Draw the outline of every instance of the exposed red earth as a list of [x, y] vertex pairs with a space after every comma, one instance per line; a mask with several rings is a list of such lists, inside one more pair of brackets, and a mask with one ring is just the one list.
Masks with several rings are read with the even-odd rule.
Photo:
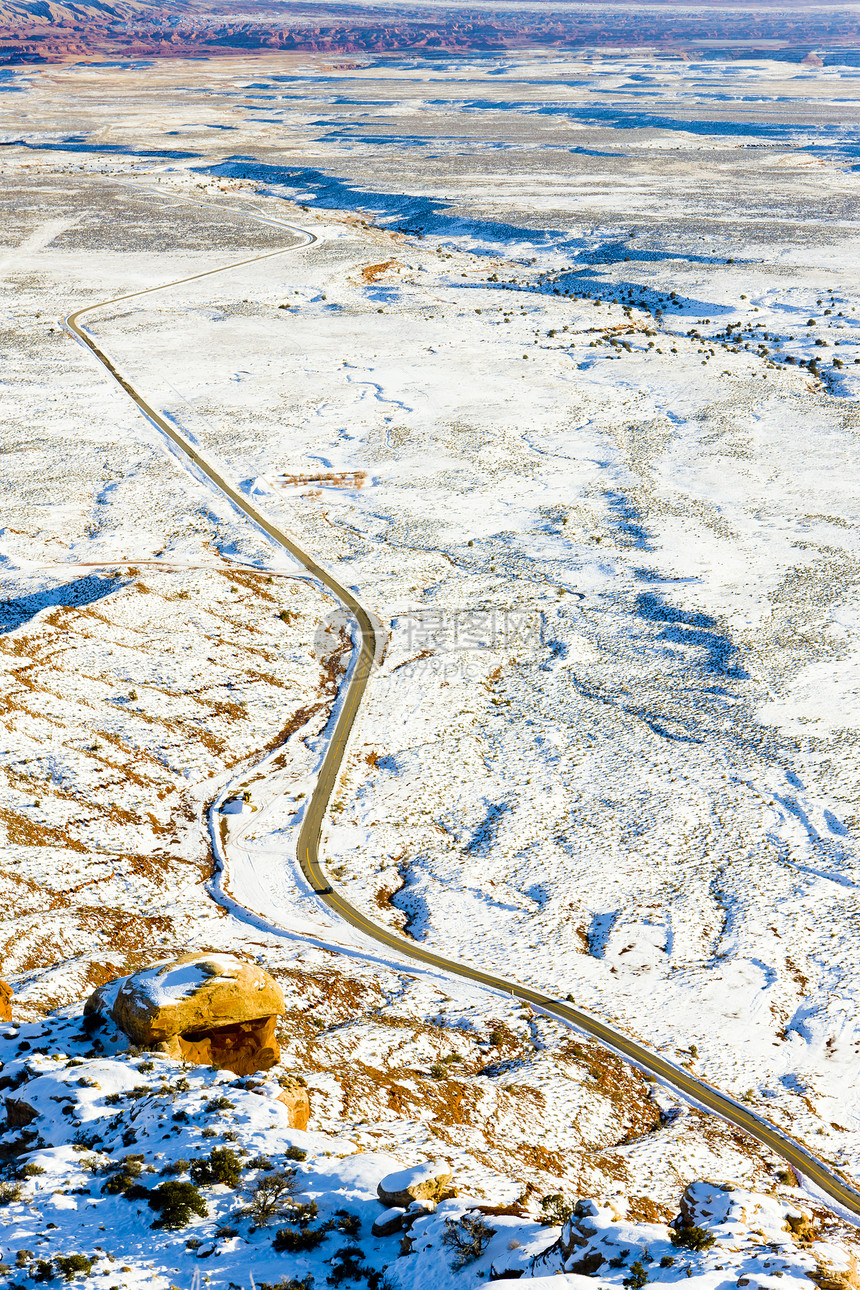
[[402, 51], [497, 50], [522, 47], [633, 46], [655, 44], [676, 49], [715, 42], [747, 49], [751, 42], [786, 47], [856, 44], [860, 37], [858, 9], [824, 11], [801, 4], [727, 11], [708, 3], [692, 8], [672, 4], [500, 5], [473, 8], [255, 4], [189, 3], [183, 0], [157, 5], [125, 0], [116, 3], [54, 3], [50, 0], [0, 0], [0, 64], [63, 62], [80, 58], [200, 55], [275, 49], [342, 54], [373, 54]]

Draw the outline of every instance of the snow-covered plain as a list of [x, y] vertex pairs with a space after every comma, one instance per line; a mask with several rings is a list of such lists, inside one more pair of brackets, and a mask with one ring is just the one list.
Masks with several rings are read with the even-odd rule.
[[[400, 987], [305, 890], [290, 850], [346, 655], [333, 604], [206, 486], [190, 476], [59, 324], [75, 308], [295, 244], [285, 255], [105, 309], [88, 324], [133, 383], [237, 478], [251, 497], [356, 590], [392, 633], [360, 721], [323, 845], [335, 882], [375, 916], [449, 953], [571, 996], [751, 1103], [850, 1174], [860, 1174], [857, 1090], [858, 497], [856, 133], [860, 84], [852, 67], [543, 55], [468, 60], [410, 59], [339, 68], [308, 57], [20, 71], [4, 74], [3, 245], [4, 623], [4, 951], [19, 1016], [74, 1002], [105, 977], [181, 948], [245, 948], [278, 970], [327, 971], [336, 945], [367, 954], [349, 969], [388, 1005], [456, 1028], [514, 1014], [504, 1004], [433, 981]], [[623, 1184], [669, 1200], [673, 1176], [688, 1181], [728, 1150], [722, 1131], [688, 1116], [689, 1139], [633, 1160]], [[231, 895], [289, 933], [277, 938], [209, 898], [208, 806], [249, 786], [256, 811], [212, 816]], [[570, 1087], [563, 1083], [549, 1147], [569, 1154]], [[404, 1160], [429, 1150], [419, 1117], [405, 1118]], [[482, 1182], [527, 1175], [509, 1154]], [[305, 249], [277, 221], [307, 229], [319, 240]], [[462, 1158], [479, 1158], [479, 1140], [448, 1144]], [[757, 1168], [739, 1151], [720, 1176]], [[354, 1054], [338, 1051], [336, 1084]], [[396, 1117], [380, 1131], [390, 1152]]]

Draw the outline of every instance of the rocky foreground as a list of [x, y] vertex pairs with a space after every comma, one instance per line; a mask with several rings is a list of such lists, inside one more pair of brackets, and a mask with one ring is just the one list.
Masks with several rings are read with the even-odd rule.
[[91, 1044], [78, 1016], [65, 1016], [9, 1035], [4, 1073], [8, 1127], [2, 1137], [3, 1284], [10, 1287], [64, 1279], [83, 1286], [161, 1289], [191, 1286], [196, 1268], [204, 1269], [214, 1287], [247, 1287], [252, 1270], [257, 1288], [353, 1284], [404, 1290], [475, 1286], [484, 1281], [553, 1277], [552, 1285], [634, 1286], [692, 1281], [701, 1287], [734, 1286], [756, 1290], [834, 1290], [857, 1285], [853, 1248], [838, 1228], [789, 1184], [768, 1196], [725, 1183], [697, 1182], [685, 1188], [671, 1223], [629, 1219], [624, 1201], [550, 1194], [519, 1204], [493, 1204], [469, 1194], [441, 1161], [405, 1168], [389, 1153], [361, 1150], [346, 1136], [295, 1129], [291, 1109], [280, 1100], [280, 1076], [243, 1077], [159, 1055], [124, 1051], [87, 1059], [79, 1054]]
[[[444, 1158], [399, 1159], [393, 1150], [375, 1150], [350, 1124], [323, 1111], [319, 1069], [292, 1069], [274, 1040], [259, 1043], [262, 1023], [275, 1020], [285, 1005], [279, 986], [264, 970], [232, 955], [209, 954], [158, 964], [99, 988], [88, 1001], [31, 1024], [5, 1023], [2, 1044], [6, 1124], [1, 1135], [2, 1285], [15, 1288], [61, 1280], [100, 1290], [186, 1290], [202, 1269], [207, 1284], [227, 1290], [308, 1290], [325, 1285], [367, 1285], [370, 1290], [438, 1290], [552, 1277], [551, 1286], [635, 1287], [693, 1281], [701, 1289], [842, 1290], [857, 1286], [854, 1232], [809, 1202], [788, 1171], [765, 1192], [724, 1179], [679, 1185], [674, 1202], [624, 1194], [605, 1159], [603, 1179], [592, 1196], [546, 1189], [514, 1179], [476, 1186], [468, 1171]], [[482, 1131], [487, 1145], [505, 1131], [498, 1101]], [[458, 1136], [471, 1133], [469, 1103], [460, 1098]], [[435, 1110], [406, 1106], [401, 1125]], [[332, 1053], [330, 1071], [345, 1092], [347, 1082]], [[379, 1072], [390, 1094], [407, 1088]], [[435, 1072], [444, 1088], [449, 1071]]]

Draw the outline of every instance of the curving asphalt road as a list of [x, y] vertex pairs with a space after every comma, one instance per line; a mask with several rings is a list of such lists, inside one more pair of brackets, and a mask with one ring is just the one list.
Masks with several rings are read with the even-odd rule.
[[345, 694], [299, 832], [297, 852], [306, 880], [328, 907], [366, 937], [408, 959], [518, 999], [578, 1029], [691, 1102], [733, 1124], [775, 1152], [847, 1214], [860, 1220], [860, 1193], [801, 1144], [740, 1103], [596, 1017], [553, 996], [469, 964], [458, 962], [403, 938], [368, 917], [333, 888], [319, 856], [321, 830], [351, 732], [371, 674], [379, 643], [372, 619], [355, 596], [258, 509], [133, 388], [79, 322], [87, 314], [109, 306], [274, 257], [316, 242], [318, 238], [305, 230], [281, 224], [305, 239], [296, 246], [286, 247], [150, 288], [84, 307], [66, 319], [66, 327], [89, 350], [144, 414], [200, 472], [241, 511], [330, 591], [352, 615], [358, 627], [358, 647], [347, 681]]

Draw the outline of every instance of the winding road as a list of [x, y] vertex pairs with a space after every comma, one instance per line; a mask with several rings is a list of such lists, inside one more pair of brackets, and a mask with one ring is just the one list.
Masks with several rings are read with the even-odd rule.
[[804, 1146], [737, 1101], [608, 1024], [572, 1004], [479, 967], [453, 960], [404, 938], [371, 919], [333, 888], [319, 855], [321, 829], [352, 730], [373, 669], [379, 643], [373, 621], [356, 596], [251, 503], [229, 479], [146, 401], [121, 374], [80, 321], [85, 315], [110, 306], [294, 251], [318, 241], [313, 234], [283, 223], [276, 224], [302, 237], [300, 243], [82, 308], [65, 320], [69, 332], [84, 344], [150, 422], [166, 436], [175, 449], [277, 545], [287, 551], [349, 611], [358, 627], [358, 644], [337, 716], [300, 829], [296, 851], [305, 877], [317, 895], [337, 915], [370, 940], [396, 952], [400, 957], [517, 999], [581, 1031], [695, 1105], [723, 1118], [772, 1150], [832, 1202], [837, 1211], [860, 1222], [860, 1193]]

